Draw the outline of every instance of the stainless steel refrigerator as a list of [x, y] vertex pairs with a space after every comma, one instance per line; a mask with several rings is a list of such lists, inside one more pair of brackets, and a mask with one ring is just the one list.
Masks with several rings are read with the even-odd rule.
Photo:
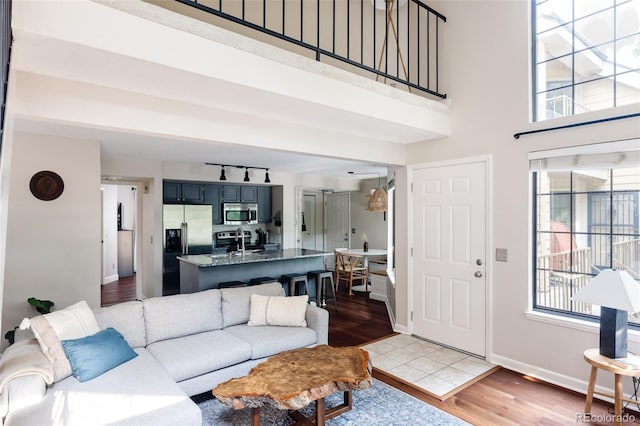
[[163, 295], [178, 294], [180, 289], [179, 264], [177, 257], [181, 255], [211, 253], [213, 241], [212, 230], [212, 205], [163, 205], [163, 233], [164, 237], [163, 246]]

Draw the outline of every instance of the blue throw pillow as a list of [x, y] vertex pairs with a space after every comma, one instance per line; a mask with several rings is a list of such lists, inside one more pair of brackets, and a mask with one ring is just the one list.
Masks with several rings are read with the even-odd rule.
[[73, 376], [77, 378], [81, 383], [92, 379], [121, 364], [134, 358], [138, 355], [128, 344], [122, 335], [116, 330], [110, 327], [92, 335], [82, 338], [70, 340], [62, 340], [62, 345], [65, 353], [70, 363]]

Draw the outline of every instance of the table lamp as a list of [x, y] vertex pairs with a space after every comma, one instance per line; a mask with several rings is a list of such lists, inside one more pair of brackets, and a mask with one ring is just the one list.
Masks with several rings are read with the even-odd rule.
[[601, 306], [600, 319], [600, 354], [609, 358], [627, 358], [628, 312], [640, 312], [640, 284], [631, 277], [626, 271], [606, 269], [602, 271], [572, 298], [573, 302], [583, 302]]

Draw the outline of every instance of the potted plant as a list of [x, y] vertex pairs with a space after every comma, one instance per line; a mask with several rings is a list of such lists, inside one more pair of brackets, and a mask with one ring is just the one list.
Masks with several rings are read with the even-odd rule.
[[[44, 300], [38, 299], [31, 297], [27, 299], [28, 304], [33, 305], [37, 312], [41, 314], [46, 314], [50, 313], [53, 306], [54, 306], [54, 302], [48, 300]], [[14, 343], [15, 339], [15, 330], [19, 327], [15, 326], [14, 329], [7, 332], [4, 337], [8, 340], [10, 345]]]

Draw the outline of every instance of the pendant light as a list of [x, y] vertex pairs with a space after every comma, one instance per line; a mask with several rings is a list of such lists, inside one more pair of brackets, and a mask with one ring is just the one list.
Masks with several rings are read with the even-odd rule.
[[221, 173], [219, 179], [221, 181], [226, 181], [225, 171], [224, 166], [222, 166]]
[[375, 189], [373, 193], [370, 195], [367, 206], [367, 211], [382, 212], [387, 212], [387, 194], [381, 186], [380, 174], [379, 176], [379, 187]]
[[265, 177], [264, 183], [268, 183], [272, 182], [270, 181], [269, 172], [268, 174], [269, 169], [266, 169], [265, 176]]

